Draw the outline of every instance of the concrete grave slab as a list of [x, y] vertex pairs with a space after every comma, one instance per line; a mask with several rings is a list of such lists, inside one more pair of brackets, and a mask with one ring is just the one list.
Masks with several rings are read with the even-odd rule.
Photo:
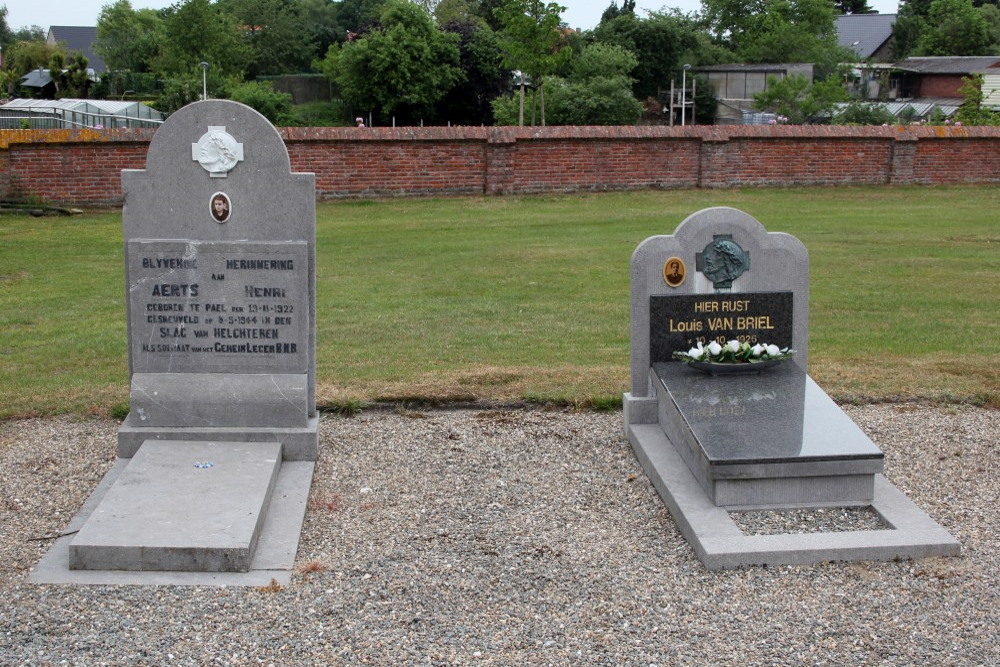
[[276, 443], [165, 441], [148, 441], [137, 453], [70, 544], [70, 568], [75, 569], [163, 570], [248, 572], [281, 462], [281, 445]]
[[117, 481], [130, 460], [120, 457], [28, 577], [35, 584], [101, 585], [184, 585], [207, 586], [267, 586], [276, 583], [285, 587], [291, 582], [301, 527], [303, 522], [315, 463], [310, 461], [283, 461], [277, 476], [249, 570], [245, 572], [186, 571], [74, 570], [69, 568], [69, 549], [71, 541]]

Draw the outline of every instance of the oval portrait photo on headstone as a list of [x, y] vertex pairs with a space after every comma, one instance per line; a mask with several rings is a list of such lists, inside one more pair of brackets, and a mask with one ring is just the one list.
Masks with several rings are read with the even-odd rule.
[[227, 222], [230, 217], [232, 209], [231, 199], [224, 193], [218, 192], [212, 195], [210, 202], [210, 211], [212, 216], [215, 221], [221, 224]]
[[684, 263], [679, 257], [671, 257], [665, 263], [663, 269], [663, 277], [666, 284], [671, 287], [675, 288], [679, 286], [684, 282], [686, 275], [686, 268]]

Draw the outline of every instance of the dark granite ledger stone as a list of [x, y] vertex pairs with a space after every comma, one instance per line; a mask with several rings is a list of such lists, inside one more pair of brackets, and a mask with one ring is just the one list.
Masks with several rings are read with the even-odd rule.
[[711, 376], [690, 369], [683, 362], [655, 363], [653, 369], [700, 447], [703, 459], [712, 466], [757, 463], [785, 463], [825, 461], [881, 460], [884, 456], [866, 435], [794, 363], [786, 363], [758, 374], [727, 376]]
[[671, 361], [673, 351], [687, 351], [700, 341], [706, 344], [716, 339], [721, 343], [735, 338], [753, 343], [772, 344], [782, 348], [793, 346], [793, 293], [789, 291], [688, 295], [650, 295], [650, 363]]

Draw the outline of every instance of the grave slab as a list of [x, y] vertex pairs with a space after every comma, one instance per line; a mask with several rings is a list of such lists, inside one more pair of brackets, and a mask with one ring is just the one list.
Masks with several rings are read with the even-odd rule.
[[119, 458], [28, 577], [34, 584], [79, 585], [185, 585], [208, 586], [268, 586], [274, 583], [285, 587], [291, 582], [300, 532], [306, 510], [310, 485], [315, 466], [311, 461], [284, 461], [279, 471], [250, 569], [246, 572], [204, 572], [186, 571], [70, 570], [69, 565], [69, 549], [70, 543], [129, 463], [128, 459]]
[[798, 366], [788, 363], [753, 374], [718, 377], [696, 372], [682, 363], [654, 363], [650, 373], [659, 402], [658, 422], [710, 498], [716, 505], [745, 506], [823, 502], [849, 504], [867, 503], [873, 499], [874, 475], [883, 471], [884, 454]]
[[249, 571], [281, 461], [281, 445], [276, 443], [151, 441], [142, 446], [72, 541], [69, 549], [71, 569], [165, 570], [186, 571]]

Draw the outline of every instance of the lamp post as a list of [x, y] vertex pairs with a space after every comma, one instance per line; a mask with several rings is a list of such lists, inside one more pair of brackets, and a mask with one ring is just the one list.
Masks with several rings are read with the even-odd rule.
[[691, 68], [691, 64], [684, 64], [682, 70], [682, 113], [681, 122], [683, 127], [686, 123], [686, 73]]
[[209, 62], [202, 61], [199, 66], [203, 69], [203, 95], [202, 99], [203, 101], [207, 100], [207, 70], [209, 66]]

